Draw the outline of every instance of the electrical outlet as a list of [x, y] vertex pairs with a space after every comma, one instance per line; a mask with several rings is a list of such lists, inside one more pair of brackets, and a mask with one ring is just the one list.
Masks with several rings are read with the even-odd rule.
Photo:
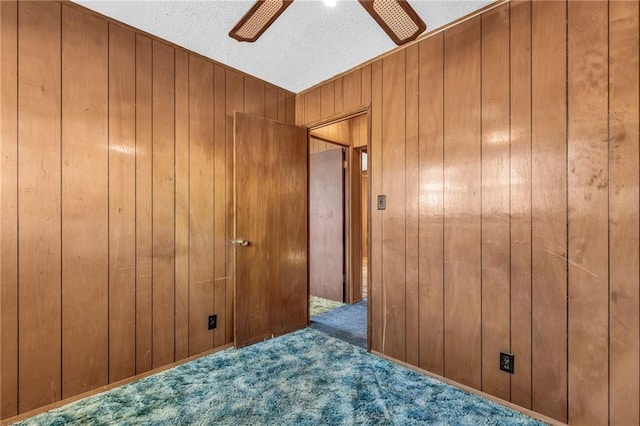
[[378, 195], [377, 198], [377, 209], [380, 210], [385, 210], [386, 208], [386, 196], [384, 195]]
[[217, 327], [217, 315], [215, 314], [208, 316], [208, 328], [209, 330], [214, 329]]
[[503, 371], [507, 372], [511, 374], [514, 374], [514, 355], [508, 353], [500, 352], [500, 370]]

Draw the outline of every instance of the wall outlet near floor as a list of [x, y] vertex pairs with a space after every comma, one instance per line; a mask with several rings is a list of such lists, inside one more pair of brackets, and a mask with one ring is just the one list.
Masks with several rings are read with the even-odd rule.
[[208, 329], [211, 330], [216, 328], [217, 326], [217, 315], [215, 314], [208, 316]]
[[508, 353], [500, 352], [500, 370], [503, 371], [507, 372], [511, 374], [514, 374], [514, 355]]

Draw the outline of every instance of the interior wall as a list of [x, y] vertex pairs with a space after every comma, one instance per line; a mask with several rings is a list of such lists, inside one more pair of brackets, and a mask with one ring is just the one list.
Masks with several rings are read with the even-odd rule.
[[[372, 196], [386, 194], [387, 209], [379, 212], [371, 201], [371, 274], [372, 349], [570, 424], [639, 424], [639, 296], [638, 15], [639, 2], [573, 1], [534, 2], [513, 0], [296, 96], [296, 121], [308, 124], [371, 104], [372, 130], [369, 163]], [[499, 371], [499, 351], [515, 354], [515, 375]]]
[[329, 150], [342, 149], [341, 145], [334, 144], [330, 142], [310, 136], [309, 139], [309, 154], [312, 154], [327, 151]]
[[[292, 94], [128, 28], [67, 2], [1, 1], [0, 5], [1, 127], [2, 219], [1, 294], [1, 418], [6, 418], [232, 342], [233, 316], [232, 258], [229, 243], [232, 233], [233, 112], [237, 110], [293, 123], [296, 103]], [[207, 330], [207, 316], [216, 313], [218, 322], [216, 330]]]

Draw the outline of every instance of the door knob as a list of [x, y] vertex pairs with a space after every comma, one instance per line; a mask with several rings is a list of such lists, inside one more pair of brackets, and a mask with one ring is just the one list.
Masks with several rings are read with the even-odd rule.
[[249, 245], [249, 241], [242, 239], [234, 239], [236, 240], [232, 240], [232, 244], [238, 246], [238, 245], [244, 247], [248, 246]]

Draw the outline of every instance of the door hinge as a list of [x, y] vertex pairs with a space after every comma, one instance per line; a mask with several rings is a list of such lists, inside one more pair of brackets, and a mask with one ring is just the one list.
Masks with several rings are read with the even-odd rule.
[[343, 161], [343, 168], [346, 169], [348, 168], [348, 164], [347, 161]]

